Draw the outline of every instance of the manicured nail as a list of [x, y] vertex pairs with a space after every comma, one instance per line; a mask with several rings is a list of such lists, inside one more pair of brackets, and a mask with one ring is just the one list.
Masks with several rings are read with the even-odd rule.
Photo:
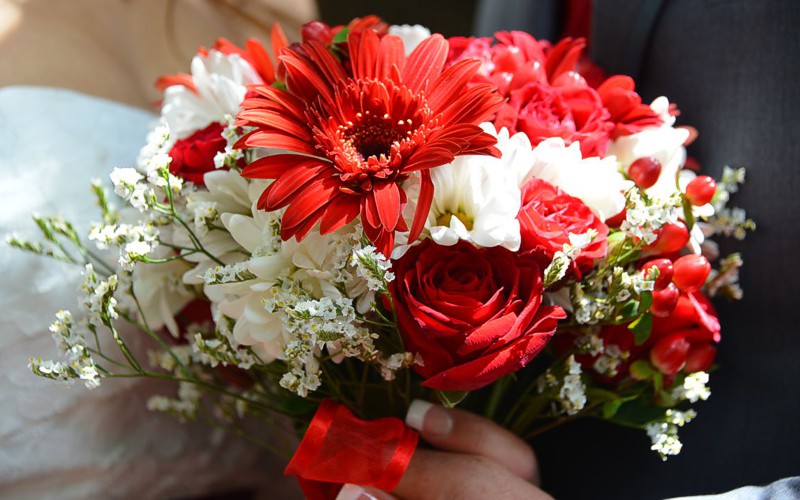
[[372, 495], [362, 487], [354, 484], [345, 484], [340, 491], [335, 500], [378, 500], [378, 498]]
[[406, 418], [406, 423], [409, 427], [428, 435], [443, 434], [447, 434], [452, 430], [453, 422], [451, 415], [443, 408], [422, 400], [414, 400], [408, 410]]

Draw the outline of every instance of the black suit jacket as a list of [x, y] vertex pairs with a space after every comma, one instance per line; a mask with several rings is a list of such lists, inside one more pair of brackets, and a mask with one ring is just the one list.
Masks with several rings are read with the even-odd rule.
[[[800, 248], [800, 1], [794, 0], [594, 0], [592, 58], [610, 73], [627, 73], [637, 78], [638, 90], [646, 101], [664, 94], [682, 110], [679, 123], [693, 125], [701, 132], [689, 151], [711, 175], [718, 176], [724, 165], [748, 167], [747, 182], [732, 203], [744, 207], [759, 226], [744, 242], [722, 240], [723, 253], [740, 250], [746, 264], [740, 276], [745, 298], [739, 303], [717, 303], [723, 327], [717, 361], [721, 368], [711, 376], [712, 398], [697, 405], [698, 418], [682, 430], [683, 452], [664, 463], [650, 450], [646, 434], [597, 421], [575, 422], [533, 442], [541, 462], [545, 488], [558, 498], [641, 499], [720, 492], [748, 484], [765, 484], [783, 477], [800, 475]], [[478, 28], [482, 35], [500, 28], [534, 29], [534, 34], [556, 35], [559, 1], [487, 1], [479, 9]], [[550, 15], [550, 27], [541, 18]]]

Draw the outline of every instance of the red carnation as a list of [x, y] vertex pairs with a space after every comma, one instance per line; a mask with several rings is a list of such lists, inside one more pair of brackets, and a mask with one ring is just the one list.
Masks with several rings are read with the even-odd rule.
[[512, 132], [525, 132], [534, 147], [550, 137], [562, 137], [567, 145], [579, 141], [583, 157], [604, 156], [610, 139], [609, 133], [615, 125], [608, 121], [610, 115], [603, 105], [601, 98], [576, 72], [559, 78], [555, 86], [544, 84], [532, 83], [512, 92], [508, 103], [499, 114], [495, 123], [497, 127], [507, 127]]
[[541, 351], [555, 332], [558, 320], [566, 317], [561, 307], [541, 305], [543, 288], [540, 268], [534, 259], [516, 254], [500, 247], [479, 249], [464, 241], [448, 248], [426, 240], [408, 251], [405, 256], [394, 263], [396, 279], [389, 284], [398, 322], [407, 349], [420, 355], [425, 365], [415, 365], [415, 370], [426, 379], [424, 386], [441, 390], [474, 390], [485, 386], [505, 375], [521, 369]]
[[521, 233], [521, 251], [530, 251], [544, 256], [546, 261], [550, 262], [556, 252], [562, 250], [564, 244], [569, 243], [569, 233], [584, 234], [590, 229], [596, 230], [598, 234], [594, 241], [580, 252], [575, 260], [578, 269], [583, 272], [591, 269], [594, 260], [605, 256], [607, 248], [608, 227], [579, 199], [566, 194], [557, 187], [541, 179], [533, 178], [522, 187], [522, 206], [518, 217]]
[[409, 239], [414, 241], [422, 231], [433, 197], [433, 186], [428, 169], [451, 162], [457, 154], [499, 154], [494, 139], [477, 125], [491, 117], [503, 100], [487, 85], [466, 86], [479, 68], [479, 61], [467, 60], [444, 69], [448, 45], [439, 34], [427, 38], [406, 58], [401, 39], [388, 34], [382, 38], [369, 29], [359, 36], [349, 35], [348, 44], [352, 74], [322, 45], [314, 41], [284, 50], [281, 58], [286, 74], [286, 91], [272, 87], [254, 87], [257, 96], [244, 100], [237, 124], [256, 128], [237, 143], [240, 148], [265, 147], [289, 151], [259, 159], [244, 168], [243, 177], [275, 179], [259, 198], [258, 208], [269, 211], [287, 207], [282, 220], [281, 237], [303, 239], [319, 222], [322, 235], [332, 232], [360, 216], [367, 236], [384, 255], [391, 255], [395, 231], [409, 230], [401, 214], [407, 199], [400, 185], [412, 174], [420, 171], [421, 189]]
[[169, 152], [171, 158], [170, 171], [173, 175], [201, 186], [204, 186], [204, 175], [208, 172], [215, 170], [214, 158], [218, 152], [224, 151], [228, 141], [221, 135], [224, 129], [222, 124], [214, 122], [185, 139], [178, 140]]
[[609, 78], [602, 83], [597, 90], [604, 105], [610, 114], [609, 120], [615, 124], [611, 137], [613, 139], [638, 132], [647, 127], [660, 126], [663, 122], [659, 115], [649, 106], [642, 103], [641, 98], [634, 90], [635, 84], [631, 78], [623, 75], [617, 75]]

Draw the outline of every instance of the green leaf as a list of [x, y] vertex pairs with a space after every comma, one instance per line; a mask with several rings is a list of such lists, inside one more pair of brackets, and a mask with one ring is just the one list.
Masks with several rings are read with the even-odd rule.
[[623, 401], [619, 399], [613, 401], [609, 401], [603, 404], [602, 409], [602, 414], [604, 419], [611, 419], [618, 411], [622, 405]]
[[271, 85], [274, 89], [275, 88], [286, 91], [287, 89], [287, 87], [285, 83], [280, 81], [276, 81], [271, 84]]
[[589, 387], [586, 389], [586, 393], [589, 400], [595, 402], [606, 402], [610, 401], [619, 400], [620, 398], [618, 394], [614, 392], [607, 390], [595, 387]]
[[643, 313], [647, 312], [651, 306], [653, 302], [653, 297], [651, 292], [643, 292], [640, 297], [640, 306], [639, 310]]
[[665, 409], [657, 406], [648, 398], [640, 398], [621, 405], [613, 416], [608, 418], [609, 420], [623, 425], [643, 428], [647, 424], [656, 420], [663, 418]]
[[622, 316], [622, 319], [630, 319], [636, 316], [638, 313], [640, 305], [639, 301], [634, 300], [630, 300], [624, 304], [620, 311], [620, 315]]
[[632, 377], [638, 380], [646, 380], [651, 378], [655, 372], [649, 362], [645, 360], [637, 360], [632, 363], [629, 369], [630, 373]]
[[344, 27], [335, 35], [331, 43], [335, 45], [347, 42], [347, 39], [350, 32], [350, 28]]
[[690, 232], [693, 227], [695, 222], [695, 218], [692, 210], [692, 206], [690, 202], [684, 196], [683, 201], [683, 207], [684, 219]]
[[453, 408], [463, 401], [469, 393], [468, 391], [436, 391], [436, 394], [442, 405], [449, 408]]
[[646, 313], [631, 323], [628, 328], [633, 331], [636, 345], [642, 345], [649, 337], [652, 327], [653, 317], [650, 313]]
[[661, 372], [655, 371], [653, 375], [653, 380], [656, 391], [660, 391], [662, 389], [663, 385], [663, 376]]

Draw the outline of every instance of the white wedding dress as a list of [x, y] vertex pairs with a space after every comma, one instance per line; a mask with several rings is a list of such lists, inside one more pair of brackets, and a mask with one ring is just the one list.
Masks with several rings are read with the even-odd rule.
[[[0, 419], [0, 498], [29, 499], [182, 498], [243, 488], [260, 491], [263, 498], [289, 498], [294, 487], [281, 477], [280, 463], [253, 445], [200, 424], [180, 424], [169, 416], [148, 411], [144, 403], [156, 391], [170, 396], [175, 387], [139, 379], [105, 380], [98, 389], [87, 391], [79, 381], [70, 387], [32, 375], [26, 366], [28, 357], [59, 358], [48, 329], [56, 311], [63, 308], [76, 312], [76, 288], [80, 281], [80, 269], [26, 253], [2, 244], [0, 251]], [[113, 166], [132, 166], [154, 116], [141, 110], [66, 90], [30, 87], [0, 88], [0, 236], [13, 231], [25, 236], [37, 236], [30, 213], [59, 214], [85, 228], [99, 216], [89, 189], [90, 179], [106, 179]]]

